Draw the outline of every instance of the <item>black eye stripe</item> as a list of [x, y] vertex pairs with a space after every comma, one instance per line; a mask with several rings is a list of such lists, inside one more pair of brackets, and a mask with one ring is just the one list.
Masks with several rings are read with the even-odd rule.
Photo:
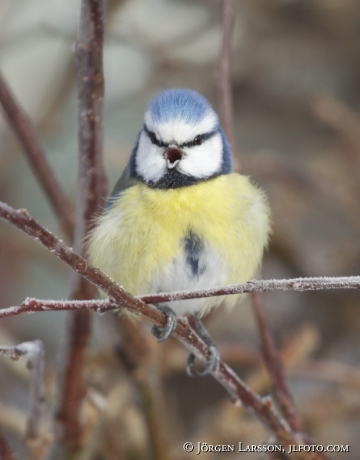
[[204, 142], [204, 135], [197, 135], [193, 140], [182, 144], [181, 147], [191, 147], [195, 146], [200, 145]]
[[201, 134], [197, 136], [191, 141], [186, 142], [180, 145], [179, 144], [179, 148], [183, 148], [185, 147], [190, 148], [196, 146], [198, 146], [202, 144], [207, 140], [214, 136], [218, 131], [217, 129], [214, 130], [207, 133]]
[[144, 126], [144, 130], [147, 135], [152, 143], [155, 145], [157, 145], [159, 147], [168, 147], [169, 144], [167, 144], [163, 142], [156, 137], [155, 133], [149, 130], [145, 124]]
[[[180, 145], [177, 146], [180, 148], [189, 148], [200, 145], [207, 140], [215, 135], [218, 131], [217, 129], [214, 130], [207, 133], [198, 135], [192, 140], [184, 143]], [[149, 130], [145, 124], [144, 125], [144, 130], [151, 142], [159, 147], [163, 147], [167, 148], [170, 144], [165, 143], [157, 138], [155, 133]]]

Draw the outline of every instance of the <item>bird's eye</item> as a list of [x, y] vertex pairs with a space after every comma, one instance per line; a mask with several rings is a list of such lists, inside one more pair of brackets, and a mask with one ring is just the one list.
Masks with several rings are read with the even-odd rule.
[[204, 141], [204, 137], [203, 135], [199, 135], [195, 137], [192, 143], [194, 144], [192, 145], [201, 145]]
[[149, 134], [150, 139], [153, 144], [157, 144], [158, 142], [157, 138], [156, 137], [155, 133], [151, 132]]
[[183, 143], [180, 147], [185, 147], [189, 148], [200, 145], [205, 141], [206, 137], [203, 133], [202, 135], [198, 135], [192, 140], [188, 142]]
[[153, 144], [158, 146], [161, 147], [165, 147], [168, 145], [158, 139], [155, 134], [154, 132], [149, 131], [148, 134], [150, 139]]

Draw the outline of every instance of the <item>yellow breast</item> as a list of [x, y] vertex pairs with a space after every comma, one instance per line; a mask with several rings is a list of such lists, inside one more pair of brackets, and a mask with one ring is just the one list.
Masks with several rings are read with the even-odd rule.
[[[247, 177], [235, 174], [221, 176], [192, 186], [169, 190], [151, 189], [144, 184], [140, 183], [124, 191], [105, 214], [99, 218], [97, 226], [89, 237], [89, 253], [91, 262], [101, 269], [131, 293], [139, 295], [152, 292], [162, 286], [171, 286], [175, 290], [197, 287], [196, 276], [189, 280], [189, 285], [184, 287], [185, 274], [177, 284], [176, 275], [171, 271], [175, 261], [184, 260], [184, 240], [190, 232], [198, 236], [206, 245], [209, 259], [212, 248], [218, 261], [219, 272], [218, 283], [222, 285], [243, 282], [253, 276], [259, 265], [269, 232], [269, 215], [267, 203], [263, 193], [251, 183]], [[210, 301], [217, 304], [218, 300], [204, 299], [196, 303], [197, 309], [208, 308]], [[207, 284], [206, 271], [197, 277], [201, 287], [214, 287]], [[217, 277], [211, 276], [209, 282], [213, 282]], [[191, 301], [186, 301], [191, 311]]]

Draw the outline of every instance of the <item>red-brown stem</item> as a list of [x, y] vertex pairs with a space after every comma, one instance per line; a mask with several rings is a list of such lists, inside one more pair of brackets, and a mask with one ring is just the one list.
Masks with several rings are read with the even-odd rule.
[[141, 300], [146, 303], [157, 303], [170, 301], [191, 299], [236, 294], [258, 292], [270, 292], [282, 290], [303, 291], [311, 290], [344, 289], [360, 289], [360, 276], [352, 276], [348, 277], [315, 277], [274, 280], [251, 280], [245, 283], [203, 290], [186, 291], [169, 293], [164, 293], [142, 296]]
[[[252, 297], [259, 326], [260, 334], [263, 344], [263, 351], [266, 363], [273, 378], [275, 390], [279, 399], [280, 407], [287, 422], [292, 430], [299, 435], [302, 435], [304, 431], [295, 409], [292, 398], [287, 385], [283, 370], [281, 359], [274, 345], [266, 319], [263, 311], [261, 295], [257, 292], [253, 292]], [[221, 51], [219, 63], [219, 93], [223, 126], [226, 134], [233, 149], [236, 150], [235, 141], [233, 119], [233, 108], [231, 78], [231, 41], [233, 28], [234, 10], [233, 0], [221, 0], [222, 14], [222, 30], [223, 34]], [[240, 172], [240, 164], [235, 164], [236, 169]], [[314, 458], [323, 458], [322, 454], [319, 456], [315, 455]], [[304, 436], [299, 436], [300, 439], [305, 440]]]
[[262, 350], [265, 362], [273, 380], [275, 390], [281, 410], [290, 427], [296, 432], [303, 433], [304, 429], [298, 416], [292, 396], [289, 390], [284, 372], [283, 364], [279, 354], [275, 346], [265, 314], [264, 308], [261, 297], [259, 293], [253, 293], [252, 297], [254, 309], [262, 344]]
[[[16, 210], [7, 205], [0, 202], [0, 217], [16, 226], [34, 238], [86, 279], [94, 284], [115, 302], [121, 308], [125, 308], [129, 311], [147, 318], [159, 326], [163, 326], [166, 321], [165, 315], [153, 306], [146, 304], [139, 299], [134, 297], [122, 289], [106, 275], [94, 267], [34, 220], [25, 210]], [[301, 440], [275, 410], [270, 398], [263, 398], [254, 392], [225, 364], [221, 362], [218, 368], [211, 373], [227, 391], [234, 401], [241, 402], [247, 410], [254, 414], [285, 448], [290, 444], [297, 445]], [[184, 319], [179, 319], [173, 335], [201, 360], [205, 363], [208, 358], [209, 351], [207, 346], [201, 338], [188, 326], [188, 322]], [[310, 452], [307, 458], [316, 458]]]
[[[293, 431], [301, 439], [303, 444], [314, 444], [311, 438], [305, 431], [300, 418], [297, 412], [293, 398], [289, 389], [279, 351], [277, 350], [270, 331], [270, 327], [267, 321], [261, 295], [255, 291], [252, 295], [252, 301], [254, 308], [262, 344], [262, 350], [265, 362], [272, 378], [275, 393], [283, 416]], [[321, 452], [315, 452], [313, 456], [313, 460], [323, 460], [327, 457]]]
[[47, 159], [36, 132], [31, 121], [17, 101], [0, 74], [0, 102], [7, 118], [8, 122], [22, 146], [32, 170], [50, 203], [59, 220], [59, 224], [69, 237], [72, 238], [74, 222], [74, 214], [73, 207], [56, 178], [52, 169]]
[[234, 11], [233, 0], [221, 0], [221, 11], [222, 41], [219, 59], [218, 82], [218, 87], [220, 110], [222, 123], [223, 127], [231, 146], [235, 151], [235, 141], [233, 121], [233, 106], [231, 80], [231, 47], [234, 17]]
[[[300, 278], [281, 280], [254, 280], [241, 284], [204, 290], [188, 291], [150, 295], [140, 297], [140, 299], [147, 304], [208, 297], [226, 295], [235, 295], [240, 293], [263, 292], [285, 291], [289, 290], [298, 291], [340, 289], [353, 289], [360, 290], [360, 276], [355, 276], [351, 277], [324, 277]], [[53, 301], [28, 298], [19, 306], [0, 309], [0, 318], [9, 316], [13, 316], [28, 312], [50, 311], [73, 310], [81, 310], [79, 311], [92, 310], [98, 312], [104, 312], [119, 309], [119, 306], [111, 300], [68, 301], [65, 300]], [[0, 203], [0, 216], [1, 214], [1, 201]]]
[[[76, 47], [76, 55], [78, 67], [78, 130], [79, 152], [79, 179], [77, 212], [74, 247], [79, 254], [84, 254], [83, 242], [86, 235], [91, 228], [94, 218], [101, 210], [106, 192], [106, 182], [103, 164], [103, 113], [104, 85], [102, 52], [103, 48], [104, 20], [104, 0], [82, 0], [80, 20], [79, 37]], [[67, 330], [62, 353], [62, 366], [60, 378], [60, 386], [58, 406], [56, 418], [60, 427], [60, 437], [68, 448], [75, 451], [80, 445], [82, 429], [79, 418], [81, 404], [85, 393], [83, 378], [83, 372], [86, 354], [91, 335], [92, 321], [91, 311], [75, 311], [68, 316]], [[82, 277], [75, 274], [72, 282], [71, 299], [87, 300], [96, 297], [96, 288]]]

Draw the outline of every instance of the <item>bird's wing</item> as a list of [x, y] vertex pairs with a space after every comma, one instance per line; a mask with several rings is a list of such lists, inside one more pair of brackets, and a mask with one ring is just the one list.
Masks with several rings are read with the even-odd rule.
[[135, 185], [139, 182], [138, 179], [134, 178], [130, 176], [130, 168], [129, 164], [128, 164], [116, 184], [110, 196], [105, 209], [107, 210], [112, 204], [119, 196], [121, 194], [126, 190]]

